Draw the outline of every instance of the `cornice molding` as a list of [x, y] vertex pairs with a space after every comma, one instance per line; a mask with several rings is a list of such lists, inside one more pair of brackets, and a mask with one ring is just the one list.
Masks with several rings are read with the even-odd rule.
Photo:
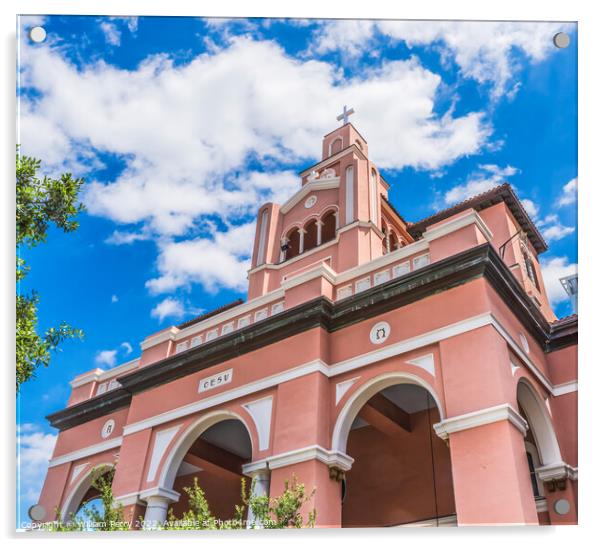
[[340, 184], [340, 177], [330, 177], [332, 178], [320, 179], [309, 181], [280, 207], [280, 213], [285, 214], [287, 213], [306, 196], [312, 192], [338, 188]]
[[122, 436], [106, 441], [88, 446], [84, 448], [55, 457], [50, 460], [48, 467], [53, 467], [77, 460], [115, 448], [120, 447], [123, 441], [123, 437]]
[[555, 480], [569, 479], [574, 480], [578, 480], [578, 469], [562, 461], [540, 467], [535, 470], [540, 480], [544, 482]]
[[439, 437], [444, 440], [448, 440], [450, 434], [501, 421], [507, 420], [519, 430], [524, 437], [529, 426], [526, 421], [509, 403], [507, 403], [483, 409], [446, 419], [432, 426]]
[[[543, 348], [547, 349], [550, 339], [550, 326], [491, 246], [486, 243], [374, 287], [335, 303], [324, 297], [319, 297], [193, 349], [166, 358], [118, 377], [122, 387], [64, 409], [46, 417], [52, 425], [62, 430], [106, 414], [129, 404], [132, 395], [188, 375], [313, 328], [322, 328], [330, 333], [339, 330], [484, 276], [512, 310], [519, 320]], [[549, 387], [548, 382], [539, 371], [539, 377]], [[505, 332], [502, 326], [498, 324], [500, 332]], [[520, 351], [519, 346], [513, 341], [514, 346]], [[531, 362], [531, 370], [537, 370]]]
[[140, 359], [137, 358], [109, 370], [104, 370], [99, 368], [76, 377], [75, 379], [70, 382], [70, 385], [73, 389], [92, 382], [102, 382], [114, 378], [119, 375], [134, 369], [138, 366]]
[[348, 455], [338, 451], [329, 450], [319, 445], [311, 445], [305, 447], [274, 455], [258, 461], [247, 464], [243, 466], [243, 473], [247, 474], [251, 474], [267, 468], [271, 470], [280, 468], [315, 459], [331, 467], [337, 467], [344, 471], [350, 470], [353, 463], [354, 459]]

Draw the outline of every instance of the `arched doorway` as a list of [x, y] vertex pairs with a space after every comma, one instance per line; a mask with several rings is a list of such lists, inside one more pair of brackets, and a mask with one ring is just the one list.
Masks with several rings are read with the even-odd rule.
[[[188, 432], [177, 447], [166, 466], [163, 485], [180, 494], [180, 500], [170, 505], [176, 518], [180, 518], [189, 508], [187, 495], [184, 489], [193, 486], [196, 478], [200, 487], [204, 492], [212, 514], [219, 519], [228, 520], [235, 516], [235, 505], [241, 503], [241, 481], [243, 477], [242, 466], [252, 460], [252, 444], [248, 430], [241, 420], [234, 417], [223, 416], [216, 422], [202, 421]], [[247, 478], [247, 487], [250, 487], [251, 480]]]
[[[343, 488], [342, 527], [355, 527], [417, 525], [448, 525], [455, 522], [455, 508], [449, 447], [434, 433], [432, 425], [444, 417], [435, 398], [425, 386], [405, 379], [389, 378], [368, 387], [348, 407], [349, 415], [340, 422], [347, 421], [339, 427], [343, 433], [338, 440], [338, 447], [354, 459], [353, 467], [346, 474]], [[348, 431], [345, 442], [344, 430]]]
[[[538, 394], [535, 388], [525, 379], [521, 377], [517, 386], [517, 401], [519, 412], [529, 425], [525, 438], [525, 453], [528, 465], [532, 491], [536, 502], [543, 500], [548, 496], [543, 482], [538, 475], [538, 469], [544, 467], [553, 467], [562, 464], [562, 458], [552, 422], [544, 402]], [[546, 517], [542, 519], [540, 514], [540, 524], [548, 524]]]
[[71, 521], [74, 516], [79, 517], [83, 517], [83, 511], [84, 507], [89, 507], [99, 499], [100, 493], [94, 485], [95, 480], [101, 477], [112, 477], [114, 470], [114, 465], [110, 464], [102, 464], [92, 468], [81, 477], [61, 507], [61, 519], [66, 522]]

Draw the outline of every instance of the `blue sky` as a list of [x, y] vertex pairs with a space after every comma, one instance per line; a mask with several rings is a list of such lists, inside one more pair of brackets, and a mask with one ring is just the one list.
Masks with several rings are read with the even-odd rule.
[[[43, 416], [66, 405], [71, 377], [97, 366], [107, 368], [139, 356], [139, 342], [149, 334], [244, 295], [255, 211], [264, 200], [283, 201], [298, 188], [297, 172], [319, 159], [322, 136], [337, 126], [335, 119], [344, 103], [356, 109], [352, 121], [369, 142], [370, 153], [391, 185], [390, 199], [405, 218], [414, 221], [505, 181], [512, 184], [551, 247], [541, 258], [549, 293], [559, 317], [571, 312], [557, 279], [576, 270], [577, 250], [577, 38], [575, 25], [552, 23], [497, 23], [210, 19], [153, 17], [133, 18], [54, 16], [21, 18], [21, 29], [42, 23], [49, 34], [46, 42], [34, 45], [23, 36], [20, 45], [20, 104], [19, 135], [23, 153], [41, 158], [48, 175], [68, 170], [87, 179], [83, 195], [87, 210], [76, 233], [49, 232], [48, 243], [24, 254], [32, 270], [22, 288], [41, 293], [40, 326], [43, 330], [64, 320], [86, 331], [84, 341], [67, 342], [53, 358], [51, 367], [23, 386], [19, 401], [21, 468], [18, 521], [37, 497], [55, 435]], [[563, 51], [552, 47], [552, 36], [561, 29], [571, 35], [571, 46]]]

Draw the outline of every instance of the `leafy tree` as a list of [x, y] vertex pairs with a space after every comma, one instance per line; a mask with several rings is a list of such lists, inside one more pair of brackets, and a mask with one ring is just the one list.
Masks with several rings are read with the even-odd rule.
[[65, 339], [83, 336], [83, 332], [62, 321], [58, 327], [51, 327], [42, 336], [37, 333], [37, 309], [39, 301], [39, 295], [34, 291], [29, 294], [21, 294], [20, 285], [29, 270], [19, 252], [24, 248], [32, 248], [46, 241], [48, 229], [52, 223], [65, 232], [72, 232], [78, 228], [77, 214], [84, 210], [84, 205], [78, 202], [78, 195], [85, 179], [74, 179], [70, 173], [63, 174], [57, 179], [45, 176], [41, 179], [37, 173], [41, 164], [40, 160], [20, 155], [17, 151], [16, 162], [16, 243], [17, 249], [16, 272], [17, 289], [16, 304], [16, 386], [17, 392], [21, 384], [31, 378], [39, 366], [49, 366], [51, 354]]

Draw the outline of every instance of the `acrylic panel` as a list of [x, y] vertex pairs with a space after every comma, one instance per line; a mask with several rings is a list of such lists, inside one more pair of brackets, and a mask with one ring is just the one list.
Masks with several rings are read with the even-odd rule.
[[17, 19], [17, 529], [152, 532], [158, 529], [437, 526], [577, 523], [577, 24], [565, 22], [351, 20], [23, 15]]

